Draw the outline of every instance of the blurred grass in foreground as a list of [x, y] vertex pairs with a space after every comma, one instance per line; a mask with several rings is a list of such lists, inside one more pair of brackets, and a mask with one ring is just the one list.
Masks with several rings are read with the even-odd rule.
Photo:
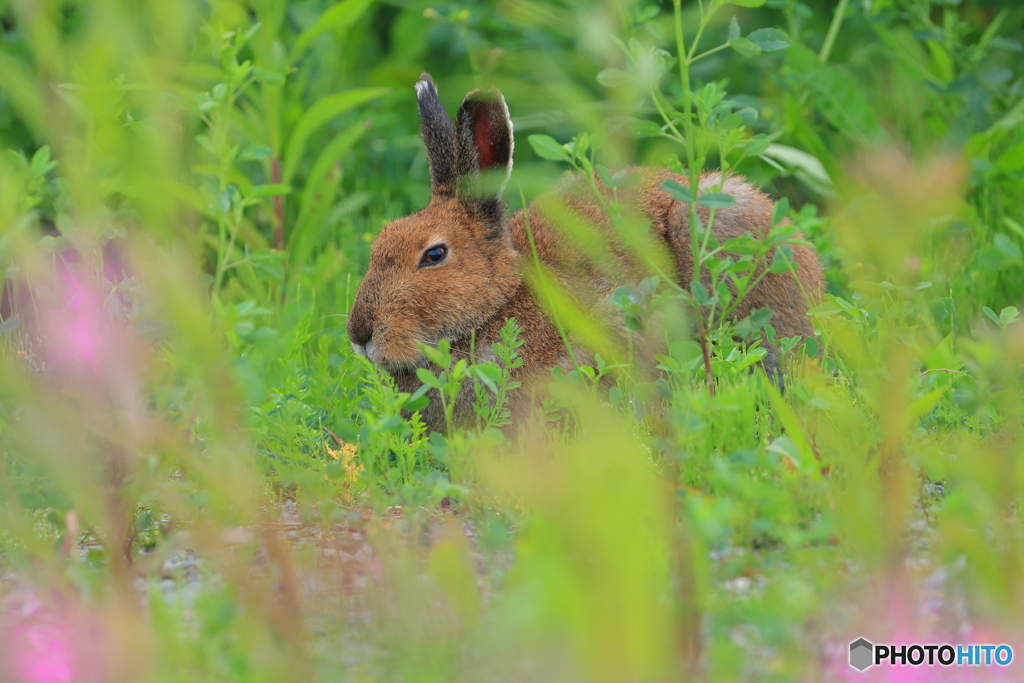
[[[0, 679], [13, 681], [266, 680], [849, 680], [845, 647], [854, 637], [914, 642], [1021, 642], [1021, 369], [1024, 341], [1015, 306], [1024, 292], [1024, 75], [1019, 68], [1024, 10], [1012, 3], [873, 2], [743, 2], [680, 6], [691, 90], [682, 90], [672, 5], [621, 3], [382, 4], [370, 1], [0, 3], [0, 194], [0, 571]], [[503, 88], [520, 138], [513, 184], [533, 199], [570, 164], [697, 163], [741, 173], [790, 201], [789, 219], [815, 243], [828, 269], [829, 295], [813, 313], [818, 336], [810, 345], [788, 345], [786, 395], [748, 368], [757, 358], [722, 336], [706, 368], [697, 342], [674, 338], [658, 378], [601, 366], [554, 378], [546, 411], [514, 442], [492, 428], [433, 436], [401, 413], [409, 398], [350, 352], [341, 330], [372, 238], [382, 222], [423, 206], [427, 184], [410, 85], [422, 69], [433, 71], [450, 106], [477, 83]], [[641, 322], [655, 318], [672, 293], [655, 281], [621, 308]], [[607, 370], [616, 382], [606, 394], [595, 379]]]

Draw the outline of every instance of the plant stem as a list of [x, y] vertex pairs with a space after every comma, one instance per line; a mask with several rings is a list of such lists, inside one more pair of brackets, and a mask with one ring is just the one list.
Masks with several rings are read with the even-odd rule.
[[480, 67], [475, 55], [471, 44], [469, 31], [464, 21], [460, 27], [460, 34], [464, 42], [470, 67], [477, 85], [480, 86]]
[[[707, 23], [707, 20], [703, 11], [703, 6], [701, 6], [701, 21], [696, 34], [694, 40], [686, 57], [686, 61], [687, 65], [691, 64], [694, 60], [694, 55]], [[720, 46], [720, 47], [724, 47], [728, 44]]]
[[703, 58], [711, 55], [727, 48], [730, 46], [729, 43], [724, 43], [716, 47], [708, 50], [700, 54], [693, 57], [689, 58], [689, 63], [691, 64]]
[[827, 62], [833, 47], [843, 20], [848, 0], [839, 0], [824, 42], [818, 57], [819, 62], [823, 63]]
[[[276, 249], [283, 250], [284, 246], [283, 204], [283, 195], [277, 194], [273, 199], [275, 218], [274, 240]], [[281, 174], [281, 167], [279, 158], [275, 155], [271, 161], [271, 182], [275, 184], [280, 184], [282, 179]]]
[[689, 144], [684, 139], [675, 126], [673, 120], [667, 113], [659, 100], [660, 94], [652, 86], [651, 91], [652, 100], [666, 124], [676, 137], [674, 138], [668, 135], [669, 138], [685, 144]]
[[[694, 201], [689, 204], [691, 255], [694, 271], [691, 277], [699, 279], [701, 275], [700, 243], [697, 236], [701, 229], [701, 225], [695, 202], [699, 191], [699, 178], [700, 170], [697, 166], [694, 150], [694, 134], [692, 116], [693, 105], [691, 96], [689, 67], [682, 25], [682, 17], [681, 0], [673, 0], [675, 30], [683, 99], [683, 121], [686, 138], [687, 172], [689, 179], [689, 188]], [[701, 306], [695, 302], [694, 309], [698, 322], [698, 333], [703, 356], [709, 393], [714, 394], [706, 328], [703, 318], [704, 313]]]
[[708, 391], [711, 396], [715, 395], [711, 365], [710, 350], [705, 326], [703, 318], [698, 317], [698, 323], [699, 327], [698, 332], [699, 340], [705, 372], [705, 378]]
[[545, 297], [551, 310], [551, 315], [573, 366], [581, 375], [580, 366], [576, 358], [562, 324], [544, 280], [544, 275], [534, 239], [529, 218], [529, 206], [525, 201], [525, 194], [520, 186], [520, 191], [524, 223], [537, 271], [538, 285], [543, 288]]
[[[673, 0], [675, 15], [675, 28], [677, 47], [680, 63], [680, 71], [684, 112], [683, 123], [686, 140], [687, 172], [690, 183], [690, 189], [692, 196], [696, 200], [699, 189], [699, 170], [697, 166], [693, 147], [694, 135], [692, 117], [692, 102], [690, 86], [689, 65], [686, 59], [685, 41], [682, 28], [681, 5], [681, 0]], [[695, 264], [699, 263], [699, 244], [696, 237], [701, 227], [695, 201], [689, 203], [691, 243], [692, 256]]]

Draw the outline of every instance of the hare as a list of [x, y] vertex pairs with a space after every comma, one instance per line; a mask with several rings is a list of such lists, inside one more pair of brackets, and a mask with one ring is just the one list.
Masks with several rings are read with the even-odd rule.
[[[476, 90], [467, 95], [452, 124], [429, 74], [424, 73], [416, 84], [421, 134], [429, 160], [432, 199], [425, 209], [386, 225], [372, 246], [369, 269], [359, 289], [346, 328], [353, 350], [392, 374], [401, 391], [413, 392], [421, 386], [415, 370], [430, 366], [417, 345], [449, 340], [455, 358], [469, 358], [472, 349], [477, 362], [494, 359], [491, 347], [508, 318], [515, 318], [522, 331], [521, 364], [512, 377], [525, 385], [509, 397], [514, 417], [531, 403], [531, 381], [545, 377], [552, 365], [571, 370], [573, 363], [592, 364], [593, 358], [576, 339], [569, 337], [572, 358], [557, 327], [524, 279], [524, 270], [539, 260], [569, 288], [577, 304], [611, 321], [614, 316], [606, 302], [616, 287], [637, 282], [650, 274], [615, 243], [620, 238], [583, 177], [568, 178], [555, 191], [554, 200], [607, 244], [614, 267], [599, 265], [566, 239], [554, 222], [536, 202], [509, 218], [501, 195], [513, 164], [513, 129], [505, 101], [497, 90]], [[649, 225], [650, 235], [670, 252], [677, 282], [687, 288], [693, 276], [688, 204], [678, 202], [658, 186], [668, 177], [686, 185], [689, 181], [664, 169], [641, 167], [637, 184], [617, 196], [620, 203], [632, 207]], [[796, 273], [768, 273], [745, 299], [736, 315], [740, 318], [763, 306], [772, 310], [771, 322], [779, 337], [812, 335], [804, 292], [814, 299], [822, 289], [822, 270], [816, 255], [805, 245], [793, 245]], [[733, 207], [717, 210], [712, 230], [720, 241], [748, 233], [762, 238], [771, 227], [772, 200], [740, 178], [730, 176], [721, 189], [736, 198]], [[422, 416], [429, 428], [443, 433], [446, 426], [442, 407], [434, 395]], [[455, 423], [473, 421], [472, 392], [464, 388], [455, 405]], [[500, 187], [485, 189], [481, 176], [498, 173], [505, 178]], [[700, 187], [712, 187], [720, 181], [717, 173], [703, 176]], [[707, 209], [699, 208], [701, 219], [707, 221]], [[628, 335], [618, 315], [622, 336]]]

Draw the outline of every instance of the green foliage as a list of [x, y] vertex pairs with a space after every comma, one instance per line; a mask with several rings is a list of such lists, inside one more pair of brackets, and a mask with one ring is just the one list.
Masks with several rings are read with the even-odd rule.
[[[1024, 87], [1021, 7], [1008, 2], [762, 0], [611, 4], [270, 0], [206, 2], [0, 3], [0, 590], [0, 678], [17, 680], [16, 656], [60, 657], [31, 643], [65, 642], [82, 679], [127, 680], [833, 680], [845, 675], [844, 647], [856, 636], [932, 643], [960, 638], [923, 619], [909, 595], [920, 589], [939, 623], [971, 627], [1010, 643], [1020, 631], [1022, 347], [1019, 308], [1024, 292]], [[529, 359], [528, 331], [509, 319], [495, 345], [459, 358], [448, 339], [421, 346], [420, 390], [403, 393], [389, 373], [352, 353], [343, 330], [374, 237], [385, 222], [425, 206], [429, 181], [411, 85], [422, 71], [431, 71], [450, 110], [474, 87], [500, 86], [520, 137], [509, 205], [540, 201], [561, 173], [577, 173], [643, 275], [609, 296], [616, 337], [529, 253], [523, 273], [566, 343], [567, 366], [521, 387], [512, 373]], [[811, 311], [815, 337], [778, 339], [767, 308], [732, 316], [764, 275], [793, 270], [793, 244], [811, 243], [825, 266], [829, 292]], [[672, 263], [627, 202], [638, 164], [667, 166], [684, 179], [661, 186], [691, 212], [691, 253], [708, 278], [681, 288]], [[777, 199], [767, 237], [714, 238], [714, 213], [735, 203], [723, 184], [741, 174]], [[565, 218], [564, 235], [589, 255], [608, 252], [590, 225]], [[448, 432], [429, 434], [419, 414], [433, 400], [443, 407]], [[534, 415], [513, 414], [515, 391], [538, 396]], [[760, 368], [776, 355], [785, 373], [785, 393]], [[471, 424], [453, 424], [457, 400], [472, 404]], [[641, 334], [662, 342], [645, 368]], [[575, 357], [572, 340], [590, 347], [592, 357]]]

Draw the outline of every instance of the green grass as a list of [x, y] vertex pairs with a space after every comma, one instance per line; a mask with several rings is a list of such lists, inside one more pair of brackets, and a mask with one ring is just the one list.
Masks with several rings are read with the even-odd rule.
[[[454, 3], [299, 0], [26, 3], [0, 1], [0, 250], [0, 605], [0, 679], [58, 681], [63, 661], [83, 679], [142, 681], [853, 680], [844, 649], [859, 635], [880, 642], [1022, 642], [1022, 331], [1016, 308], [1024, 295], [1024, 9], [1013, 2], [910, 0], [703, 3], [467, 2]], [[512, 209], [538, 197], [567, 169], [608, 175], [630, 162], [742, 174], [785, 202], [772, 234], [789, 241], [786, 217], [814, 244], [826, 268], [829, 296], [812, 312], [817, 338], [785, 341], [786, 393], [751, 368], [760, 353], [731, 342], [771, 334], [761, 318], [730, 324], [704, 293], [649, 279], [615, 300], [629, 326], [699, 315], [704, 336], [672, 338], [658, 377], [644, 378], [614, 360], [554, 376], [542, 411], [514, 438], [499, 410], [484, 412], [475, 428], [434, 435], [402, 411], [418, 403], [349, 349], [344, 326], [375, 236], [386, 222], [425, 206], [429, 182], [412, 87], [421, 70], [432, 72], [450, 112], [473, 87], [495, 85], [506, 95], [519, 141], [507, 201]], [[450, 367], [438, 385], [475, 382], [482, 397], [506, 387], [513, 351], [496, 367]], [[548, 289], [542, 293], [571, 335], [591, 324]], [[615, 201], [605, 207], [623, 235], [633, 228]], [[694, 233], [694, 254], [705, 258], [716, 246]], [[714, 345], [705, 366], [700, 343]]]

